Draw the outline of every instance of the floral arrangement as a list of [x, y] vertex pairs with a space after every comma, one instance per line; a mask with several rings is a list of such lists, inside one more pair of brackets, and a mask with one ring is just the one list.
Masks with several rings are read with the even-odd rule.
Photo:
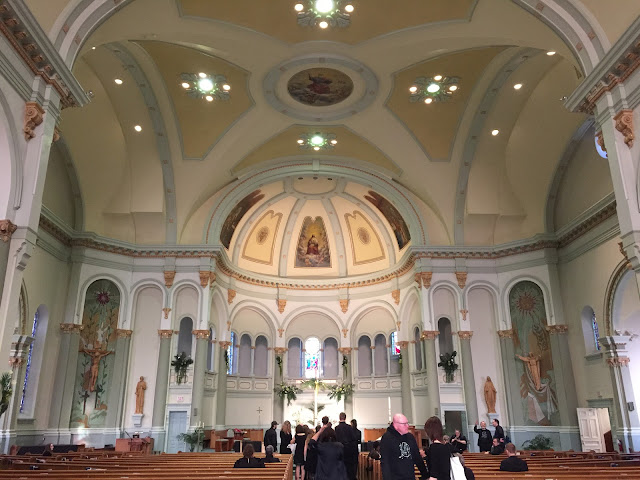
[[0, 377], [0, 416], [8, 409], [11, 397], [13, 392], [11, 384], [12, 378], [12, 373], [8, 372], [4, 372]]
[[282, 399], [287, 398], [287, 406], [290, 406], [292, 401], [297, 400], [297, 394], [302, 391], [294, 385], [290, 385], [283, 382], [274, 388], [274, 392]]
[[445, 372], [445, 383], [452, 383], [454, 379], [454, 373], [459, 367], [457, 363], [455, 363], [455, 358], [458, 352], [454, 351], [452, 353], [448, 353], [440, 354], [440, 362], [438, 363], [438, 367], [442, 367]]
[[174, 367], [176, 375], [176, 383], [180, 384], [184, 383], [187, 379], [187, 370], [190, 365], [194, 363], [190, 356], [187, 356], [185, 352], [181, 352], [179, 355], [175, 355], [174, 359], [171, 363], [171, 366]]
[[276, 362], [278, 366], [280, 375], [282, 378], [283, 372], [283, 361], [282, 356], [278, 355], [276, 357]]
[[328, 396], [331, 399], [335, 399], [338, 403], [344, 396], [345, 400], [353, 394], [354, 388], [354, 384], [348, 383], [350, 384], [333, 385], [330, 389]]

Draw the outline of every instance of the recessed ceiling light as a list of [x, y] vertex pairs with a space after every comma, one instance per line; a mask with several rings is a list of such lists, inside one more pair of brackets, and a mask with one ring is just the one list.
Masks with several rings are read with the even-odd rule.
[[347, 4], [345, 7], [345, 11], [349, 13], [352, 13], [354, 10], [354, 6], [350, 4]]
[[333, 145], [336, 145], [338, 143], [337, 140], [334, 139], [333, 141], [332, 139], [330, 143]]
[[304, 140], [302, 139], [298, 139], [297, 142], [298, 144], [302, 145], [304, 142]]
[[190, 84], [186, 82], [184, 82], [180, 85], [185, 89], [188, 89], [190, 86]]
[[552, 56], [556, 54], [556, 52], [554, 51], [549, 51], [546, 53], [548, 56]]
[[94, 50], [97, 48], [94, 46], [90, 49]]
[[113, 80], [115, 81], [114, 82], [118, 85], [119, 85], [123, 84], [123, 80], [118, 78], [117, 78]]
[[304, 8], [303, 4], [301, 3], [297, 3], [294, 7], [294, 8], [297, 12], [301, 12]]
[[212, 102], [214, 99], [211, 95], [207, 95], [205, 98], [208, 102]]
[[452, 85], [449, 87], [449, 91], [453, 91], [452, 92], [457, 90], [458, 88], [458, 86], [456, 85]]
[[197, 74], [199, 75], [198, 76], [203, 79], [207, 77], [207, 75], [205, 73], [201, 72]]
[[227, 84], [223, 84], [222, 86], [223, 90], [228, 91], [231, 89], [230, 85]]
[[499, 130], [497, 129], [495, 129], [491, 131], [491, 135], [493, 136], [497, 136], [499, 134]]
[[423, 101], [427, 104], [429, 104], [433, 102], [433, 99], [429, 97], [427, 98]]
[[432, 84], [428, 85], [427, 90], [430, 93], [435, 93], [439, 91], [441, 86], [435, 83], [430, 83]]
[[140, 125], [136, 125], [135, 124], [134, 129], [136, 132], [140, 132], [142, 131], [142, 127]]
[[318, 12], [323, 13], [327, 13], [331, 12], [334, 8], [334, 1], [332, 0], [316, 0], [315, 4], [315, 8]]
[[326, 29], [328, 27], [328, 23], [326, 21], [322, 21], [319, 23], [319, 27], [323, 29]]
[[311, 138], [311, 143], [314, 145], [320, 145], [324, 143], [324, 139], [323, 137], [319, 135], [316, 135]]
[[320, 147], [317, 146], [315, 147], [314, 148], [315, 151], [319, 151]]
[[513, 87], [516, 91], [517, 90], [521, 89], [523, 85], [520, 83], [518, 83], [513, 86]]
[[411, 86], [409, 89], [410, 92], [413, 93], [417, 92], [417, 88], [414, 84], [414, 86]]
[[442, 75], [437, 75], [433, 77], [435, 81], [439, 81], [442, 80], [443, 76], [442, 78]]
[[208, 78], [203, 78], [199, 80], [198, 81], [198, 87], [201, 91], [205, 92], [209, 92], [213, 90], [214, 89], [214, 85], [212, 81]]

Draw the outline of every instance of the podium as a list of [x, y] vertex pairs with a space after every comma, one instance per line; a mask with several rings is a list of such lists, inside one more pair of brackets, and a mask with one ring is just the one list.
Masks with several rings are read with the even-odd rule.
[[144, 452], [142, 453], [148, 455], [152, 454], [154, 446], [154, 439], [149, 437], [144, 438], [132, 438], [116, 439], [115, 452]]

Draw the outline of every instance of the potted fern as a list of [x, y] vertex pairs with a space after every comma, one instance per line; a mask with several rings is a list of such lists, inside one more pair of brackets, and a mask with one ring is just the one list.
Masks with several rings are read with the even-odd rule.
[[181, 352], [179, 355], [175, 355], [174, 359], [171, 363], [171, 366], [174, 367], [176, 375], [176, 380], [177, 384], [181, 384], [187, 381], [187, 370], [190, 365], [194, 363], [190, 356], [188, 357], [185, 352]]
[[5, 413], [9, 406], [12, 394], [13, 393], [11, 384], [12, 378], [12, 373], [8, 372], [4, 372], [0, 377], [0, 416]]
[[194, 452], [196, 446], [201, 447], [204, 437], [204, 430], [203, 426], [197, 426], [192, 433], [182, 433], [177, 435], [178, 441], [183, 441], [189, 446], [190, 452]]

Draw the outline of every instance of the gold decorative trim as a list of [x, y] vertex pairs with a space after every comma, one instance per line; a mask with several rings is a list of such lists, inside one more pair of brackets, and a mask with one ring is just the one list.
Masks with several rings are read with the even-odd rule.
[[35, 137], [35, 128], [40, 125], [43, 121], [43, 117], [45, 113], [44, 109], [36, 102], [26, 102], [24, 122], [23, 133], [24, 131], [25, 140], [28, 141]]
[[74, 333], [75, 334], [79, 334], [84, 328], [84, 326], [80, 324], [68, 323], [61, 323], [60, 326], [61, 333], [68, 334]]
[[396, 289], [391, 292], [391, 295], [396, 305], [400, 303], [400, 290], [398, 289]]
[[597, 143], [602, 149], [602, 150], [606, 152], [607, 150], [604, 141], [604, 139], [602, 131], [601, 130], [596, 133], [596, 139]]
[[568, 332], [568, 326], [566, 325], [547, 325], [545, 327], [549, 334], [564, 334]]
[[209, 284], [211, 279], [212, 273], [213, 272], [207, 271], [199, 271], [199, 273], [200, 283], [203, 288], [205, 288], [210, 285]]
[[401, 348], [399, 349], [404, 349], [408, 348], [409, 342], [407, 341], [399, 341], [395, 343]]
[[466, 339], [464, 340], [470, 339], [473, 335], [473, 331], [458, 331], [457, 334], [460, 339]]
[[0, 220], [0, 239], [4, 242], [8, 242], [11, 238], [12, 234], [17, 230], [17, 226], [7, 219], [3, 220]]
[[277, 299], [277, 305], [279, 313], [283, 313], [285, 309], [287, 301], [286, 299]]
[[196, 338], [198, 340], [208, 339], [210, 334], [209, 330], [193, 330], [192, 333]]
[[176, 273], [175, 271], [164, 271], [164, 275], [165, 285], [167, 288], [171, 288], [173, 285]]
[[435, 338], [439, 335], [439, 331], [429, 331], [425, 330], [423, 331], [422, 331], [420, 339], [423, 340], [435, 340]]
[[132, 330], [122, 329], [117, 329], [116, 332], [116, 336], [119, 338], [130, 338], [132, 335]]
[[274, 347], [274, 349], [273, 349], [276, 355], [282, 355], [288, 351], [288, 349], [284, 347]]
[[233, 301], [236, 296], [237, 293], [236, 290], [232, 289], [228, 289], [227, 292], [228, 296], [227, 301], [228, 299], [228, 304], [232, 304]]
[[469, 311], [466, 309], [461, 309], [460, 312], [462, 316], [462, 320], [465, 321], [467, 320], [467, 315]]
[[420, 288], [426, 288], [426, 289], [430, 288], [433, 274], [432, 272], [420, 272], [415, 274], [415, 280], [418, 284]]
[[165, 320], [168, 319], [168, 316], [172, 309], [168, 307], [166, 307], [162, 309], [162, 310], [164, 314], [164, 318]]
[[349, 330], [348, 328], [344, 328], [341, 330], [343, 334], [343, 338], [347, 338], [347, 334]]
[[466, 284], [467, 278], [467, 272], [455, 272], [456, 279], [459, 287], [460, 289], [464, 289]]
[[352, 350], [352, 348], [350, 347], [340, 347], [337, 351], [343, 355], [350, 355]]
[[229, 341], [219, 341], [219, 344], [222, 349], [226, 349], [233, 344]]
[[497, 331], [498, 336], [502, 339], [507, 338], [512, 338], [514, 334], [514, 330], [513, 329], [510, 329], [506, 330], [501, 330]]
[[627, 109], [622, 109], [613, 119], [615, 122], [615, 126], [617, 130], [623, 134], [625, 143], [629, 148], [633, 147], [635, 137], [634, 135], [633, 114], [633, 110]]
[[227, 331], [230, 331], [230, 329], [232, 322], [228, 320], [226, 323], [227, 327]]
[[25, 360], [24, 358], [15, 356], [11, 356], [10, 358], [9, 356], [9, 364], [13, 369], [17, 369], [18, 368], [24, 364]]
[[349, 304], [349, 300], [347, 299], [340, 299], [339, 301], [340, 307], [343, 313], [347, 313]]
[[284, 329], [282, 328], [278, 328], [278, 332], [279, 338], [282, 338], [284, 331]]
[[607, 363], [610, 367], [621, 367], [625, 366], [626, 367], [630, 363], [630, 359], [628, 357], [624, 356], [623, 357], [619, 357], [609, 358], [606, 359]]
[[158, 330], [158, 335], [162, 338], [171, 338], [173, 334], [173, 330]]

